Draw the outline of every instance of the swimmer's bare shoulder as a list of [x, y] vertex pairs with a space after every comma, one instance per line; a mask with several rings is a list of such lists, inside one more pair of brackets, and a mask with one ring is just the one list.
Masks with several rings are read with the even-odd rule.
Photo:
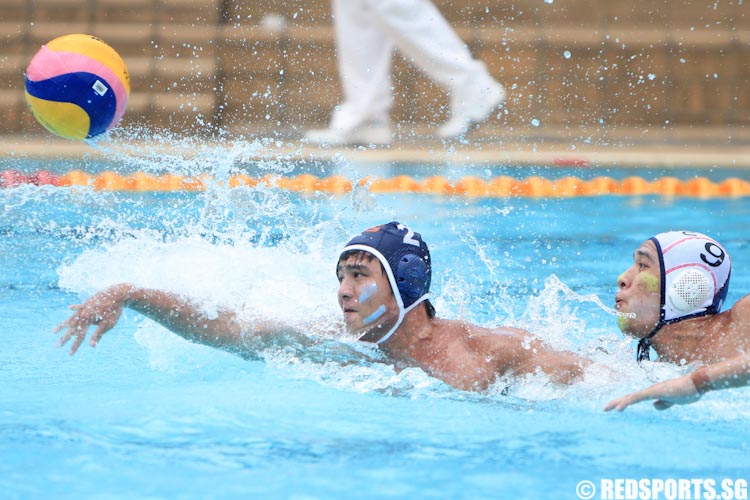
[[730, 310], [733, 321], [742, 322], [746, 320], [750, 319], [750, 294], [746, 295], [736, 302], [734, 306]]
[[590, 363], [590, 361], [572, 352], [553, 348], [547, 344], [539, 337], [521, 328], [505, 326], [489, 329], [482, 329], [477, 331], [476, 340], [480, 348], [484, 350], [517, 374], [534, 373], [540, 370], [546, 373], [554, 381], [559, 383], [568, 384], [582, 378], [584, 370]]
[[447, 334], [456, 341], [460, 341], [466, 344], [470, 349], [482, 352], [492, 351], [505, 348], [510, 344], [515, 344], [521, 342], [526, 338], [533, 338], [533, 335], [523, 329], [511, 327], [499, 327], [489, 328], [476, 325], [460, 320], [453, 320], [441, 319], [436, 321], [442, 331]]
[[698, 345], [701, 360], [710, 363], [718, 362], [722, 360], [750, 350], [750, 295], [746, 295], [739, 300], [729, 309], [711, 317], [702, 339]]
[[536, 339], [533, 335], [523, 329], [511, 327], [500, 327], [488, 328], [460, 321], [448, 321], [448, 327], [452, 332], [452, 337], [465, 345], [465, 348], [475, 356], [487, 360], [491, 359], [497, 370], [504, 371], [509, 368], [516, 368], [523, 364], [522, 359], [528, 356], [526, 350], [528, 343]]
[[477, 339], [486, 349], [496, 355], [510, 355], [515, 359], [520, 359], [528, 356], [528, 351], [533, 348], [534, 344], [542, 345], [543, 343], [540, 339], [526, 330], [519, 328], [507, 326], [499, 326], [501, 327], [486, 328], [478, 332]]

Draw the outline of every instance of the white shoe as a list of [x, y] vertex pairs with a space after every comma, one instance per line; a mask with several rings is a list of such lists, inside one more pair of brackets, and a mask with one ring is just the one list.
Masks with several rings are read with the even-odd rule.
[[305, 138], [310, 143], [321, 145], [337, 146], [356, 145], [369, 145], [384, 146], [392, 144], [392, 132], [390, 126], [386, 124], [378, 124], [366, 123], [351, 129], [335, 128], [317, 129], [306, 131]]
[[474, 124], [480, 123], [487, 119], [493, 111], [504, 103], [506, 96], [504, 87], [494, 80], [489, 80], [485, 83], [469, 85], [466, 89], [457, 89], [450, 95], [451, 109], [451, 115], [449, 119], [438, 131], [437, 136], [442, 139], [450, 139], [465, 135]]

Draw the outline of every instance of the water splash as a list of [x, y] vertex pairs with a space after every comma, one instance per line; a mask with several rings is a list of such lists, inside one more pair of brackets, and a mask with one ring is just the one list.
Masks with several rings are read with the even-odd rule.
[[[501, 278], [500, 263], [492, 259], [488, 254], [488, 247], [485, 243], [481, 243], [471, 231], [457, 231], [458, 237], [479, 260], [483, 270], [473, 273], [477, 276], [487, 276], [491, 286], [489, 296], [482, 298], [473, 296], [472, 287], [467, 284], [465, 286], [454, 280], [451, 285], [457, 290], [449, 295], [453, 299], [463, 298], [461, 316], [467, 318], [471, 317], [470, 311], [465, 308], [469, 306], [468, 297], [473, 301], [490, 301], [486, 308], [490, 310], [501, 311], [506, 321], [513, 321], [514, 314], [511, 301], [509, 300], [507, 284]], [[494, 320], [500, 319], [496, 313]]]
[[575, 301], [581, 303], [592, 303], [607, 313], [612, 315], [633, 318], [637, 317], [635, 313], [627, 313], [618, 311], [604, 304], [599, 297], [595, 294], [580, 295], [572, 290], [560, 280], [554, 273], [545, 279], [545, 289], [549, 288], [562, 294], [566, 300]]
[[[460, 394], [419, 370], [411, 369], [396, 373], [390, 363], [370, 362], [367, 356], [331, 360], [333, 337], [326, 337], [340, 315], [335, 299], [336, 282], [332, 263], [343, 242], [374, 217], [390, 216], [399, 210], [382, 206], [377, 198], [363, 190], [354, 190], [348, 198], [323, 200], [322, 204], [278, 190], [260, 187], [229, 189], [216, 183], [203, 193], [134, 196], [89, 191], [55, 190], [62, 206], [75, 206], [83, 227], [107, 229], [86, 241], [92, 245], [58, 269], [60, 287], [85, 295], [121, 280], [171, 290], [196, 298], [207, 313], [213, 315], [218, 307], [236, 308], [245, 318], [270, 317], [301, 325], [316, 324], [320, 327], [308, 333], [318, 343], [312, 351], [281, 345], [260, 353], [270, 370], [279, 377], [298, 378], [349, 391], [437, 397]], [[575, 304], [592, 304], [608, 314], [618, 314], [594, 295], [578, 295], [553, 274], [545, 279], [542, 293], [529, 299], [510, 296], [498, 262], [491, 257], [490, 246], [472, 233], [460, 232], [459, 238], [478, 260], [480, 271], [468, 280], [465, 272], [449, 270], [441, 284], [443, 295], [436, 300], [439, 311], [455, 312], [456, 307], [463, 308], [457, 316], [470, 318], [479, 308], [499, 313], [490, 321], [504, 319], [538, 333], [554, 346], [586, 353], [625, 374], [617, 388], [630, 390], [675, 374], [676, 367], [649, 365], [640, 368], [632, 360], [632, 343], [613, 338], [612, 331], [589, 323]], [[190, 139], [170, 145], [171, 137], [157, 134], [145, 149], [133, 143], [99, 145], [111, 159], [121, 161], [124, 167], [156, 173], [165, 171], [190, 175], [208, 173], [218, 179], [249, 169], [265, 173], [288, 173], [298, 167], [282, 157], [262, 158], [265, 145], [261, 142], [230, 141], [220, 148]], [[153, 370], [169, 371], [179, 367], [201, 365], [201, 360], [210, 350], [181, 341], [153, 323], [143, 321], [138, 330], [138, 342], [148, 350]], [[528, 401], [546, 401], [577, 395], [579, 400], [602, 399], [614, 390], [607, 377], [592, 375], [594, 381], [572, 389], [552, 386], [542, 373], [516, 381], [510, 394]], [[487, 276], [490, 290], [485, 296], [476, 297], [475, 276]], [[487, 393], [490, 399], [506, 397], [504, 380]], [[34, 199], [16, 198], [10, 209], [17, 214]], [[516, 320], [512, 308], [525, 305], [523, 316]], [[208, 358], [224, 360], [225, 353], [216, 353]], [[23, 190], [9, 195], [20, 197]], [[596, 338], [603, 331], [605, 339]]]

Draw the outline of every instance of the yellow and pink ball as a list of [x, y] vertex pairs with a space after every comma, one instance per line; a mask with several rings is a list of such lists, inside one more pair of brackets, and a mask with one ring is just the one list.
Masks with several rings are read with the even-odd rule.
[[25, 74], [25, 91], [28, 105], [36, 119], [49, 131], [64, 138], [81, 140], [97, 136], [115, 127], [124, 115], [130, 91], [130, 78], [124, 61], [114, 49], [98, 38], [83, 34], [72, 34], [56, 38], [43, 46], [32, 59]]

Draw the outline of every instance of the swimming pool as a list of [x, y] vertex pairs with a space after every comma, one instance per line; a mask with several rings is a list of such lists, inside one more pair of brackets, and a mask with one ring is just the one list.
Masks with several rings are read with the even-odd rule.
[[[212, 184], [200, 192], [105, 192], [84, 188], [23, 185], [0, 190], [4, 211], [0, 232], [0, 315], [3, 335], [0, 404], [0, 489], [7, 498], [554, 498], [576, 498], [579, 482], [612, 479], [750, 479], [750, 390], [713, 392], [696, 404], [658, 413], [645, 403], [618, 415], [601, 412], [602, 406], [613, 397], [681, 372], [679, 367], [634, 363], [634, 343], [622, 338], [612, 317], [597, 301], [612, 305], [615, 279], [629, 264], [633, 250], [646, 238], [662, 230], [686, 228], [714, 235], [734, 256], [730, 304], [750, 289], [747, 200], [614, 196], [560, 198], [499, 198], [371, 193], [361, 189], [335, 196]], [[280, 346], [251, 361], [184, 341], [130, 311], [94, 350], [85, 344], [74, 358], [58, 347], [51, 328], [68, 316], [67, 307], [106, 285], [125, 280], [187, 293], [208, 304], [241, 307], [247, 302], [262, 313], [325, 323], [338, 316], [334, 262], [344, 241], [364, 227], [395, 219], [411, 225], [431, 245], [434, 264], [433, 293], [438, 314], [488, 324], [514, 324], [533, 330], [555, 346], [575, 350], [617, 370], [617, 378], [595, 373], [580, 385], [559, 389], [534, 376], [512, 384], [508, 393], [472, 394], [454, 390], [414, 369], [398, 373], [385, 364], [347, 363], [333, 355]], [[344, 157], [332, 162], [243, 161], [243, 146], [187, 160], [159, 155], [112, 155], [111, 164], [6, 160], [4, 167], [30, 172], [42, 168], [60, 173], [73, 169], [163, 172], [197, 170], [221, 180], [235, 172], [334, 175], [357, 179], [367, 175], [492, 175], [591, 176], [601, 173], [588, 170], [349, 164]], [[672, 172], [670, 175], [724, 177], [744, 172]], [[632, 173], [612, 169], [605, 174], [620, 178]], [[646, 177], [665, 173], [642, 171]]]

